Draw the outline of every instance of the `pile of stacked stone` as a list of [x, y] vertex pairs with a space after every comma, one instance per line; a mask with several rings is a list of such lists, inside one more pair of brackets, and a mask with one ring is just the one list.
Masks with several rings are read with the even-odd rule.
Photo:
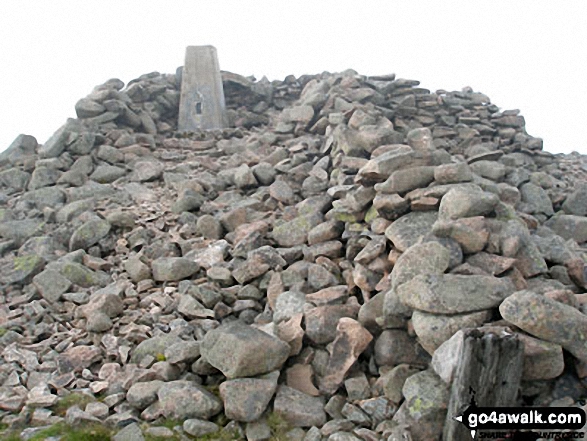
[[[275, 417], [289, 424], [289, 440], [439, 440], [442, 432], [463, 328], [477, 328], [517, 334], [525, 347], [519, 404], [573, 406], [587, 395], [587, 249], [587, 161], [581, 155], [552, 155], [542, 150], [542, 141], [527, 134], [519, 111], [501, 111], [484, 95], [471, 90], [430, 92], [415, 81], [386, 76], [366, 77], [350, 71], [269, 82], [223, 72], [231, 128], [197, 133], [176, 133], [181, 70], [174, 75], [147, 74], [125, 86], [120, 80], [109, 80], [76, 104], [77, 119], [71, 119], [41, 146], [33, 136], [21, 135], [0, 157], [0, 421], [28, 436], [62, 420], [72, 425], [100, 423], [119, 431], [115, 439], [142, 440], [143, 436], [184, 437], [226, 432], [255, 441], [270, 440]], [[63, 416], [54, 412], [56, 404], [74, 392], [96, 399], [85, 405], [72, 405]], [[162, 420], [180, 421], [173, 430], [159, 425]]]

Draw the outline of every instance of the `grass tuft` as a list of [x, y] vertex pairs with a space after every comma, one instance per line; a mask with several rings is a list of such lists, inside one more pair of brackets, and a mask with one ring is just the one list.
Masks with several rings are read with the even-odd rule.
[[91, 424], [80, 427], [73, 427], [69, 426], [64, 423], [58, 423], [50, 427], [41, 431], [28, 440], [31, 441], [41, 441], [47, 439], [45, 438], [60, 436], [60, 441], [110, 441], [112, 436], [112, 432], [104, 426], [96, 424]]
[[272, 411], [267, 417], [266, 422], [269, 427], [271, 431], [271, 435], [270, 441], [287, 441], [288, 439], [286, 433], [290, 431], [292, 427], [282, 416]]
[[94, 398], [86, 394], [80, 393], [72, 393], [60, 399], [51, 409], [55, 414], [63, 417], [68, 409], [73, 406], [76, 405], [83, 410], [88, 403], [96, 401]]

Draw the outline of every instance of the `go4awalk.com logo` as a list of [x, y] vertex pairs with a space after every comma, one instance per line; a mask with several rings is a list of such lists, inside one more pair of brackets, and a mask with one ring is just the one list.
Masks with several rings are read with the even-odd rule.
[[[585, 412], [582, 408], [572, 407], [550, 407], [546, 408], [524, 407], [477, 407], [473, 399], [471, 405], [460, 415], [453, 418], [467, 427], [470, 431], [473, 440], [480, 431], [480, 438], [488, 439], [492, 438], [497, 439], [506, 438], [514, 440], [536, 440], [540, 438], [549, 439], [585, 439], [585, 433], [575, 432], [584, 427], [587, 421]], [[518, 432], [519, 436], [506, 435]]]

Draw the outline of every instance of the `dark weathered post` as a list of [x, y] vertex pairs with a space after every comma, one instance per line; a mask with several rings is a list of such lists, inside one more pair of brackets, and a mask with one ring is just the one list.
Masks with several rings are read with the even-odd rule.
[[523, 343], [513, 334], [502, 334], [487, 333], [477, 329], [466, 329], [460, 359], [451, 388], [447, 417], [443, 434], [443, 441], [471, 441], [470, 431], [462, 424], [453, 419], [465, 410], [471, 402], [471, 391], [474, 391], [474, 398], [478, 407], [510, 407], [515, 406], [521, 379], [523, 364]]
[[183, 132], [199, 130], [206, 130], [223, 128], [227, 126], [226, 119], [224, 90], [218, 62], [216, 49], [212, 46], [189, 46], [186, 50], [185, 63], [183, 67], [178, 127], [178, 131]]

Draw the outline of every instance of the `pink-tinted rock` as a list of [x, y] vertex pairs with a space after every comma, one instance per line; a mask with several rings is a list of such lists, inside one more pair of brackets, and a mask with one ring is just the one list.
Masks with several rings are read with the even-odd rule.
[[325, 393], [333, 394], [343, 382], [348, 371], [358, 358], [361, 353], [365, 350], [374, 337], [358, 322], [350, 318], [344, 317], [339, 320], [331, 353], [326, 369], [326, 373], [320, 383], [320, 390]]

